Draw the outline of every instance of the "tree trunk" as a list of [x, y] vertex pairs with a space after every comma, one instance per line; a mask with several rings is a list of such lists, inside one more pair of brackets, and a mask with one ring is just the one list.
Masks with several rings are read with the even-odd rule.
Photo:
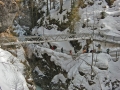
[[55, 0], [53, 0], [53, 7], [55, 10]]
[[51, 0], [50, 1], [50, 11], [51, 9]]
[[48, 0], [47, 1], [47, 14], [45, 15], [49, 15], [49, 11], [48, 4]]
[[58, 13], [62, 13], [62, 12], [63, 0], [60, 0], [60, 12]]

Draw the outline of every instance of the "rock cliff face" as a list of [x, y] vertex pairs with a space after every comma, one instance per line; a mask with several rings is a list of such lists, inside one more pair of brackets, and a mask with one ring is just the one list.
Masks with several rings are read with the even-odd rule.
[[1, 32], [5, 31], [8, 27], [12, 26], [14, 18], [15, 18], [16, 14], [17, 10], [18, 12], [18, 7], [15, 1], [13, 0], [0, 0], [0, 32]]
[[[30, 16], [31, 12], [29, 8], [29, 0], [18, 0], [17, 2], [19, 6], [19, 12], [16, 18], [15, 19], [17, 23], [21, 26], [31, 27], [31, 17]], [[30, 0], [30, 1], [31, 1], [32, 0]]]

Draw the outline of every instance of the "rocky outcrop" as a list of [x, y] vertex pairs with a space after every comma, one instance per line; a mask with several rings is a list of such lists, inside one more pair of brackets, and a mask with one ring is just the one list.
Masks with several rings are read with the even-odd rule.
[[17, 26], [18, 24], [22, 27], [20, 28], [24, 28], [22, 29], [25, 30], [26, 34], [29, 35], [30, 34], [30, 30], [35, 26], [36, 26], [36, 25], [38, 18], [36, 18], [37, 15], [35, 14], [39, 14], [38, 13], [37, 9], [38, 10], [35, 6], [33, 1], [31, 0], [17, 0], [17, 2], [19, 5], [19, 11], [17, 16], [14, 21], [15, 21], [14, 24], [14, 26]]
[[25, 1], [25, 3], [23, 2], [19, 2], [20, 6], [19, 4], [19, 11], [18, 15], [15, 19], [20, 26], [32, 27], [31, 26], [32, 24], [30, 15], [31, 13], [31, 12], [28, 5], [28, 1]]
[[13, 0], [0, 0], [0, 32], [2, 32], [6, 30], [7, 28], [12, 26], [14, 18], [15, 18], [16, 14], [17, 10], [18, 12], [18, 7], [17, 3]]
[[29, 26], [30, 28], [32, 24], [31, 19], [31, 15], [30, 17], [31, 12], [29, 8], [28, 3], [29, 0], [0, 0], [0, 33], [7, 30], [9, 28], [7, 27], [12, 27], [14, 25], [16, 26], [18, 24], [23, 28], [24, 26], [28, 27], [26, 28], [24, 28], [29, 34], [29, 29], [28, 31]]

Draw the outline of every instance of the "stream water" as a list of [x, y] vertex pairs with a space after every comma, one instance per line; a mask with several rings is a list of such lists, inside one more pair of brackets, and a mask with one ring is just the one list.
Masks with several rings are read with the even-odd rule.
[[42, 88], [40, 88], [40, 87], [36, 85], [36, 90], [42, 90]]

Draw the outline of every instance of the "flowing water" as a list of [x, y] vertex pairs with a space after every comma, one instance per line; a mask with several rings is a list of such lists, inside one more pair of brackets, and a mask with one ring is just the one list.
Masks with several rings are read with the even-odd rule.
[[40, 87], [36, 85], [36, 90], [42, 90], [42, 88], [40, 88]]

